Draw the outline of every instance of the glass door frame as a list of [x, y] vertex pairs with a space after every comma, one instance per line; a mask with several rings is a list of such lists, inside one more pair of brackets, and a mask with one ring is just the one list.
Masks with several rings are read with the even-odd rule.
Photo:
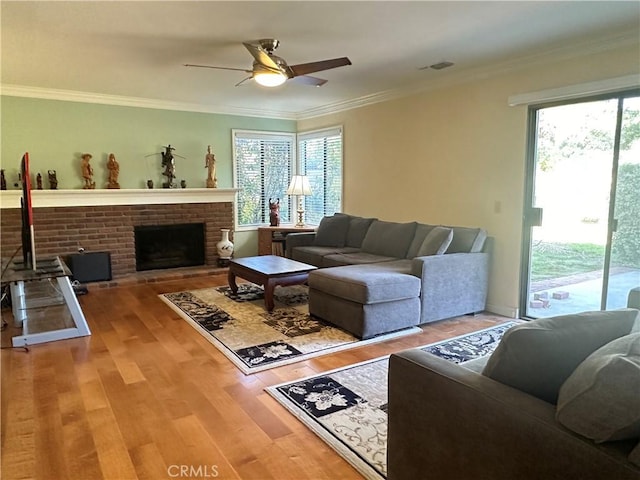
[[529, 300], [532, 241], [533, 237], [533, 227], [542, 224], [542, 213], [541, 209], [534, 207], [534, 189], [536, 178], [536, 154], [538, 118], [538, 111], [547, 108], [572, 104], [618, 99], [612, 163], [612, 172], [607, 223], [607, 230], [603, 269], [603, 282], [601, 294], [600, 309], [604, 309], [606, 305], [611, 259], [613, 235], [616, 227], [614, 218], [622, 125], [623, 103], [625, 98], [640, 96], [640, 87], [621, 91], [532, 105], [528, 106], [527, 121], [527, 134], [524, 195], [522, 223], [522, 234], [519, 300], [520, 318], [528, 320], [538, 318], [527, 315]]

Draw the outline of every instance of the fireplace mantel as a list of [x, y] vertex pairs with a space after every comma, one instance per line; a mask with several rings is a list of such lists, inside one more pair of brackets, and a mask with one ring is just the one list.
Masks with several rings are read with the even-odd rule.
[[[202, 203], [235, 202], [235, 195], [238, 189], [204, 188], [189, 188], [185, 189], [109, 189], [87, 190], [32, 190], [32, 202], [34, 208], [43, 207], [64, 207], [87, 206], [169, 204], [190, 203]], [[0, 208], [5, 209], [20, 208], [21, 190], [5, 190], [0, 192]]]

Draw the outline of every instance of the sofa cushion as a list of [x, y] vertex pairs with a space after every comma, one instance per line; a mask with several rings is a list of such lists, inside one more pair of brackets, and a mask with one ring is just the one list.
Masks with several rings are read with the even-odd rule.
[[349, 253], [358, 251], [358, 249], [347, 247], [333, 247], [315, 246], [304, 246], [296, 247], [292, 252], [292, 259], [300, 262], [305, 263], [319, 267], [324, 267], [324, 260], [325, 256], [338, 253]]
[[513, 387], [530, 394], [550, 403], [556, 403], [560, 387], [583, 360], [595, 350], [615, 339], [633, 332], [640, 331], [640, 311], [632, 309], [623, 309], [611, 311], [597, 311], [539, 319], [509, 329], [505, 334], [483, 370], [483, 374], [499, 382]]
[[346, 237], [346, 246], [351, 247], [360, 248], [368, 230], [372, 222], [377, 219], [373, 218], [367, 218], [351, 216], [349, 220], [349, 224]]
[[640, 438], [640, 332], [616, 339], [597, 350], [581, 363], [562, 386], [559, 393], [556, 417], [559, 422], [571, 430], [593, 440], [598, 443], [633, 438]]
[[416, 227], [416, 222], [406, 223], [399, 223], [374, 220], [369, 228], [361, 246], [362, 250], [366, 252], [389, 257], [405, 258], [409, 246], [413, 238]]
[[417, 223], [415, 232], [411, 243], [407, 252], [406, 258], [411, 259], [417, 256], [419, 250], [425, 238], [428, 234], [436, 226], [421, 223]]
[[398, 260], [394, 257], [388, 257], [369, 253], [361, 251], [354, 252], [338, 253], [327, 255], [323, 258], [322, 267], [329, 267], [349, 265], [368, 264], [393, 261], [394, 260]]
[[314, 241], [314, 245], [318, 246], [341, 247], [345, 246], [347, 231], [349, 227], [349, 216], [345, 215], [336, 215], [328, 217], [324, 217], [321, 221], [316, 232], [316, 236]]
[[453, 229], [453, 239], [446, 253], [475, 253], [482, 252], [487, 236], [486, 230], [478, 228], [458, 227], [449, 227]]
[[420, 280], [414, 276], [368, 265], [350, 265], [312, 271], [308, 279], [309, 287], [337, 297], [361, 304], [371, 304], [418, 297], [420, 293]]
[[431, 230], [425, 238], [422, 245], [418, 251], [417, 256], [441, 255], [445, 253], [452, 242], [453, 234], [453, 229], [444, 227], [438, 226]]

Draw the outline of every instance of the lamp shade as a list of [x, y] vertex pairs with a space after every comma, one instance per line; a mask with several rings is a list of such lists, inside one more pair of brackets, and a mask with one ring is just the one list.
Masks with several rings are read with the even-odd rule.
[[286, 193], [289, 195], [311, 195], [312, 193], [310, 186], [309, 181], [307, 176], [299, 175], [295, 175], [291, 177], [291, 181]]

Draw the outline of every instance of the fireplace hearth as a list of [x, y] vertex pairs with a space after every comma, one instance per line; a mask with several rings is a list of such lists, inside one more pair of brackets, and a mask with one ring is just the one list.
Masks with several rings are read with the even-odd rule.
[[140, 271], [197, 266], [205, 264], [205, 223], [191, 223], [187, 224], [155, 225], [149, 226], [134, 226], [135, 251], [136, 271]]

